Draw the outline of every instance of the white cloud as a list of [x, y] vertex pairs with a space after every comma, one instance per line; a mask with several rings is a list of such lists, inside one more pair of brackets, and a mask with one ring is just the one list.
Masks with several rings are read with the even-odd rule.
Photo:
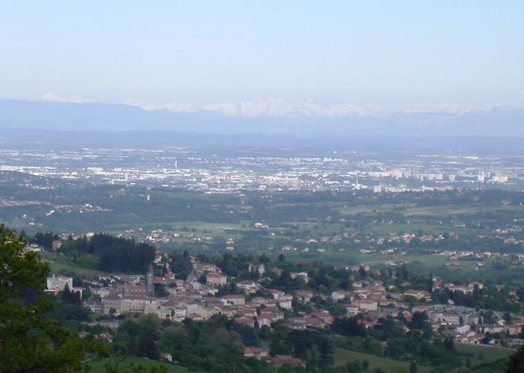
[[84, 103], [91, 102], [91, 100], [85, 98], [80, 96], [72, 96], [68, 97], [60, 96], [57, 94], [53, 92], [49, 92], [40, 96], [39, 99], [41, 101], [51, 102], [72, 103]]

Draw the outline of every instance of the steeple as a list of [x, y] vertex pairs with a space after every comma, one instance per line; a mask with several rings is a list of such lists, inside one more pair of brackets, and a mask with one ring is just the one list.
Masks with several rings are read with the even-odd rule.
[[146, 284], [147, 294], [150, 296], [154, 296], [154, 278], [152, 265], [150, 263], [148, 270], [148, 272], [146, 278]]

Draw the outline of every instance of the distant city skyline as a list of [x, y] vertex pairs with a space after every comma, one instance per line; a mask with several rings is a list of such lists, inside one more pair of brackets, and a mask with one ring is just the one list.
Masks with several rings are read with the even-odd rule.
[[148, 109], [163, 108], [178, 112], [217, 111], [225, 115], [257, 116], [261, 113], [277, 115], [295, 110], [328, 117], [377, 110], [395, 111], [430, 110], [452, 111], [475, 110], [497, 106], [524, 106], [524, 50], [521, 37], [524, 33], [524, 3], [519, 1], [370, 1], [292, 2], [263, 1], [183, 2], [159, 1], [152, 2], [104, 1], [74, 2], [57, 0], [48, 2], [22, 2], [8, 1], [0, 3], [0, 99], [38, 100], [60, 102], [128, 103]]

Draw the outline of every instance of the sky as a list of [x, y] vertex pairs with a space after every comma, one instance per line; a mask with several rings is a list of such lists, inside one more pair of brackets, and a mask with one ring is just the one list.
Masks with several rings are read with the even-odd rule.
[[369, 0], [315, 1], [267, 0], [215, 1], [52, 0], [0, 1], [0, 99], [122, 103], [137, 103], [145, 107], [188, 105], [192, 107], [229, 103], [283, 102], [298, 105], [305, 103], [327, 105], [337, 104], [398, 106], [447, 104], [460, 106], [491, 105], [524, 106], [524, 1], [442, 0], [423, 1]]

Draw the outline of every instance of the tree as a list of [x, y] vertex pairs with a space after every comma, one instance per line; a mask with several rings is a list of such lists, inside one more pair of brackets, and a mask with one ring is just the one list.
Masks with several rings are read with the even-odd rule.
[[207, 283], [207, 276], [208, 272], [206, 271], [204, 271], [199, 277], [197, 281], [200, 283], [204, 285]]
[[446, 337], [444, 340], [443, 344], [445, 349], [448, 351], [452, 351], [454, 348], [454, 343], [452, 338], [450, 337]]
[[404, 263], [401, 268], [401, 273], [402, 279], [407, 280], [409, 280], [409, 272], [406, 264]]
[[139, 338], [139, 352], [138, 350], [139, 355], [152, 359], [158, 359], [159, 354], [154, 339], [149, 335], [141, 335]]
[[335, 350], [333, 339], [327, 335], [323, 334], [318, 334], [316, 337], [316, 346], [319, 352], [319, 365], [323, 367], [327, 366], [334, 363], [333, 354]]
[[524, 372], [524, 346], [521, 346], [510, 358], [507, 364], [505, 372], [508, 373], [519, 373]]
[[484, 344], [490, 344], [491, 340], [493, 339], [491, 333], [487, 332], [481, 342]]
[[45, 315], [52, 309], [52, 302], [43, 295], [44, 286], [49, 269], [48, 265], [42, 262], [39, 256], [32, 252], [24, 253], [23, 248], [26, 243], [24, 239], [11, 232], [7, 232], [0, 225], [0, 372], [9, 372], [13, 373], [24, 372], [81, 372], [85, 370], [82, 361], [84, 353], [82, 342], [64, 329], [53, 324]]
[[346, 369], [348, 373], [360, 373], [361, 371], [361, 365], [359, 361], [358, 360], [354, 360], [356, 361], [349, 362], [345, 364]]

